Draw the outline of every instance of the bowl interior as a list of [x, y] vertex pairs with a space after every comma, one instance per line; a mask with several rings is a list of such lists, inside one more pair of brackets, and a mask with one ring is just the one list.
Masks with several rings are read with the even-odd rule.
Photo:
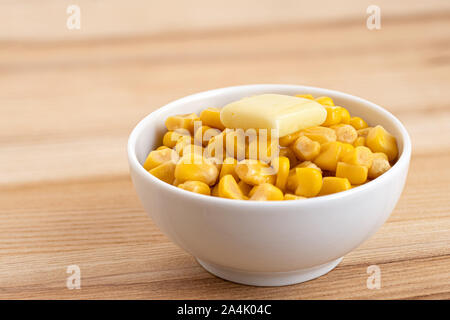
[[194, 112], [198, 114], [202, 110], [208, 107], [216, 107], [220, 108], [229, 103], [247, 96], [265, 93], [274, 93], [291, 95], [296, 94], [310, 93], [314, 96], [329, 96], [334, 100], [336, 105], [346, 107], [352, 116], [358, 116], [367, 121], [370, 126], [381, 125], [392, 134], [396, 137], [399, 149], [399, 156], [401, 156], [404, 150], [404, 135], [406, 131], [402, 131], [402, 126], [399, 121], [388, 112], [380, 107], [370, 102], [360, 98], [336, 91], [311, 87], [288, 85], [249, 85], [212, 90], [196, 94], [174, 101], [152, 113], [139, 123], [134, 131], [135, 147], [134, 151], [139, 162], [143, 164], [150, 150], [162, 144], [162, 136], [166, 132], [165, 121], [168, 116], [173, 115]]

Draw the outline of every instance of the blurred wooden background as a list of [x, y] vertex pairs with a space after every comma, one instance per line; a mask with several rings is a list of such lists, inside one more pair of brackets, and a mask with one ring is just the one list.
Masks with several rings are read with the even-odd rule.
[[[0, 4], [0, 298], [97, 298], [276, 298], [280, 299], [353, 298], [450, 298], [450, 81], [450, 1], [329, 1], [263, 0], [193, 1], [43, 0], [39, 1], [3, 0]], [[323, 277], [303, 284], [277, 288], [254, 288], [223, 281], [207, 273], [187, 254], [170, 242], [144, 213], [134, 192], [128, 173], [125, 148], [128, 135], [136, 123], [150, 112], [170, 101], [191, 93], [219, 87], [251, 83], [292, 83], [331, 88], [360, 96], [380, 104], [400, 118], [410, 132], [413, 142], [413, 155], [407, 186], [397, 207], [388, 221], [375, 236], [347, 256], [335, 270]], [[66, 267], [73, 264], [81, 267], [81, 290], [67, 290], [66, 285]], [[371, 3], [381, 7], [381, 30], [368, 31], [366, 9]], [[71, 3], [81, 7], [81, 30], [66, 29], [67, 7]], [[367, 268], [378, 264], [382, 273], [382, 289], [367, 290]]]

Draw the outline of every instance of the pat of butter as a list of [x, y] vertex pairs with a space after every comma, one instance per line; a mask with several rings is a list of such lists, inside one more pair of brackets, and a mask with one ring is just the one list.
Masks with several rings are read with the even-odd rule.
[[278, 131], [278, 136], [282, 137], [308, 127], [317, 126], [321, 124], [325, 121], [327, 114], [326, 109], [320, 104], [313, 100], [292, 96], [276, 94], [263, 94], [244, 98], [226, 105], [221, 111], [220, 116], [221, 121], [225, 127], [235, 129], [240, 128], [245, 130], [250, 129], [267, 129], [269, 134], [273, 128]]

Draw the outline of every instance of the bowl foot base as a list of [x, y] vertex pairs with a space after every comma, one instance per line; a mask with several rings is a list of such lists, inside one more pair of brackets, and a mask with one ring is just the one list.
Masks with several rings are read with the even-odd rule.
[[248, 272], [232, 269], [203, 261], [197, 258], [197, 260], [202, 267], [215, 276], [237, 283], [256, 286], [282, 286], [300, 283], [317, 278], [327, 273], [336, 267], [341, 262], [342, 257], [333, 261], [311, 268], [287, 272]]

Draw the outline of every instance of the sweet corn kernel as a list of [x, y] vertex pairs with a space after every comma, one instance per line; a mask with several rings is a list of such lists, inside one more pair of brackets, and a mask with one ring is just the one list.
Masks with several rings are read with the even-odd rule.
[[237, 160], [233, 158], [229, 157], [223, 161], [223, 162], [219, 177], [219, 179], [226, 175], [231, 174], [236, 181], [240, 181], [239, 177], [235, 171], [235, 169], [237, 164]]
[[290, 165], [291, 168], [295, 167], [298, 163], [298, 161], [294, 153], [291, 148], [287, 148], [280, 148], [279, 151], [279, 156], [287, 157], [289, 159]]
[[355, 148], [354, 147], [352, 144], [344, 143], [342, 143], [341, 146], [340, 161], [342, 161], [342, 159], [352, 154], [353, 153]]
[[369, 148], [362, 146], [357, 146], [359, 147], [355, 147], [353, 151], [346, 154], [343, 158], [342, 156], [342, 161], [351, 164], [364, 166], [368, 168], [371, 166], [373, 159], [373, 154]]
[[259, 201], [272, 201], [283, 200], [284, 198], [283, 192], [280, 189], [273, 185], [269, 183], [264, 183], [254, 187], [255, 190], [252, 193], [252, 197], [251, 195], [250, 200]]
[[358, 137], [367, 137], [368, 132], [372, 129], [372, 127], [369, 127], [365, 128], [357, 130]]
[[175, 164], [178, 160], [178, 155], [174, 150], [167, 148], [164, 149], [156, 150], [150, 152], [143, 166], [146, 170], [150, 170], [156, 167], [165, 162], [170, 161], [174, 162]]
[[380, 152], [377, 152], [373, 153], [373, 157], [374, 161], [376, 159], [383, 159], [388, 161], [388, 156], [384, 153]]
[[325, 106], [334, 106], [334, 102], [333, 102], [332, 98], [326, 96], [322, 96], [317, 98], [314, 100], [321, 104]]
[[245, 159], [246, 153], [246, 145], [245, 136], [243, 130], [239, 129], [235, 130], [225, 130], [225, 149], [227, 156], [241, 160]]
[[169, 149], [167, 146], [163, 145], [161, 147], [160, 145], [157, 149], [156, 147], [156, 150]]
[[219, 197], [231, 199], [235, 199], [244, 200], [246, 199], [246, 196], [243, 194], [236, 181], [233, 177], [232, 175], [224, 175], [220, 180], [218, 186], [218, 191]]
[[312, 100], [314, 100], [314, 97], [310, 94], [298, 94], [294, 96], [302, 98], [304, 98]]
[[286, 186], [288, 175], [289, 175], [290, 165], [289, 159], [286, 157], [278, 157], [278, 160], [274, 162], [274, 167], [277, 173], [276, 176], [276, 181], [275, 186], [281, 190], [284, 191]]
[[219, 197], [219, 184], [215, 184], [211, 191], [211, 195], [217, 197]]
[[198, 145], [191, 144], [187, 144], [182, 146], [182, 151], [181, 149], [180, 155], [183, 156], [193, 153], [201, 157], [203, 154], [204, 150], [202, 146]]
[[365, 146], [366, 140], [366, 138], [361, 136], [362, 137], [359, 137], [354, 141], [353, 146], [356, 147], [361, 146]]
[[335, 171], [337, 163], [339, 160], [342, 147], [342, 143], [336, 141], [332, 142], [329, 142], [321, 146], [321, 153], [314, 159], [314, 163], [323, 170]]
[[306, 197], [298, 196], [293, 194], [287, 193], [284, 196], [284, 200], [300, 200], [307, 199]]
[[302, 162], [296, 166], [294, 167], [297, 168], [312, 168], [316, 169], [320, 172], [322, 173], [322, 170], [314, 163], [310, 161], [304, 161]]
[[190, 136], [181, 136], [183, 137], [179, 138], [174, 148], [175, 151], [181, 156], [183, 155], [183, 151], [186, 146], [189, 146], [193, 144], [194, 143], [194, 139]]
[[223, 165], [222, 161], [219, 161], [215, 158], [205, 157], [204, 155], [204, 157], [216, 165], [217, 168], [220, 175], [221, 168], [222, 170], [222, 165]]
[[388, 160], [387, 159], [379, 158], [375, 158], [372, 163], [372, 165], [369, 169], [368, 174], [369, 178], [374, 179], [378, 177], [390, 169], [391, 167]]
[[178, 162], [175, 169], [175, 178], [182, 183], [190, 180], [197, 181], [201, 181], [211, 186], [215, 184], [219, 173], [216, 165], [211, 160], [199, 157], [194, 153], [182, 157]]
[[171, 162], [172, 161], [167, 161], [154, 168], [150, 170], [149, 169], [149, 173], [161, 180], [167, 183], [172, 184], [174, 180], [174, 172], [176, 167], [175, 163]]
[[299, 160], [312, 160], [318, 156], [319, 155], [321, 146], [319, 142], [311, 140], [311, 139], [306, 136], [301, 136], [295, 141], [291, 147], [291, 148]]
[[340, 123], [342, 119], [342, 114], [341, 107], [326, 106], [327, 116], [325, 122], [322, 123], [322, 126], [328, 126], [335, 125]]
[[226, 157], [226, 153], [224, 150], [225, 146], [224, 141], [225, 143], [225, 137], [224, 132], [223, 132], [218, 135], [210, 139], [206, 148], [206, 156], [209, 158], [214, 158], [218, 161], [220, 162], [222, 160]]
[[290, 170], [289, 173], [285, 189], [286, 193], [288, 191], [295, 193], [295, 191], [297, 187], [299, 182], [298, 180], [298, 176], [296, 170], [298, 168], [294, 168]]
[[195, 144], [206, 146], [208, 145], [208, 143], [213, 137], [218, 135], [221, 131], [217, 129], [214, 129], [208, 126], [204, 125], [197, 129], [197, 130], [194, 135], [194, 140]]
[[[296, 169], [298, 168], [294, 168], [290, 170], [289, 173], [285, 189], [285, 191], [287, 191], [295, 193], [295, 191], [299, 183], [299, 181]], [[321, 172], [320, 170], [319, 172]]]
[[183, 114], [179, 115], [171, 116], [167, 118], [165, 124], [167, 128], [169, 131], [173, 131], [179, 129], [184, 129], [188, 130], [191, 134], [193, 134], [194, 124], [194, 122], [199, 120], [198, 116], [194, 113], [190, 113], [192, 114]]
[[209, 186], [203, 182], [199, 181], [185, 181], [185, 182], [178, 185], [179, 188], [189, 191], [197, 193], [206, 195], [210, 195], [211, 191]]
[[366, 138], [366, 145], [374, 152], [383, 152], [388, 156], [388, 160], [392, 161], [396, 159], [398, 154], [398, 150], [396, 141], [395, 137], [386, 131], [380, 124], [370, 130]]
[[332, 127], [332, 129], [334, 129], [336, 133], [337, 141], [343, 142], [344, 143], [353, 144], [355, 140], [356, 140], [358, 136], [357, 132], [353, 127], [353, 126], [346, 124], [339, 124]]
[[368, 174], [368, 169], [366, 166], [360, 165], [351, 164], [343, 162], [338, 162], [336, 170], [336, 177], [345, 178], [347, 178], [350, 183], [353, 184], [361, 184], [365, 182], [366, 182]]
[[301, 134], [302, 130], [300, 130], [298, 131], [287, 135], [280, 138], [279, 139], [279, 145], [282, 147], [287, 147], [291, 144], [296, 140], [298, 139], [298, 138]]
[[357, 130], [363, 129], [368, 127], [368, 125], [362, 118], [358, 117], [351, 117], [350, 120], [349, 124], [351, 125]]
[[331, 177], [324, 177], [323, 180], [323, 184], [321, 189], [319, 193], [319, 196], [331, 194], [351, 189], [351, 185], [348, 179], [347, 178]]
[[297, 177], [298, 184], [295, 193], [297, 196], [310, 197], [316, 196], [319, 192], [322, 186], [322, 177], [321, 173], [317, 170], [312, 168], [296, 168], [295, 174]]
[[306, 136], [312, 140], [316, 141], [322, 144], [329, 142], [336, 141], [336, 134], [334, 130], [333, 129], [321, 126], [315, 126], [317, 127], [312, 127], [302, 130], [300, 135], [302, 136]]
[[340, 107], [341, 109], [340, 108], [341, 114], [341, 123], [345, 124], [349, 124], [350, 122], [350, 114], [348, 110], [342, 107]]
[[200, 114], [200, 119], [204, 125], [219, 129], [220, 130], [224, 130], [225, 128], [220, 119], [220, 112], [221, 110], [217, 108], [208, 108], [203, 110]]
[[263, 161], [267, 163], [272, 160], [272, 155], [275, 156], [278, 149], [275, 138], [274, 140], [269, 137], [259, 136], [255, 140], [255, 138], [251, 139], [246, 147], [245, 152], [245, 158], [250, 159], [254, 159]]
[[252, 186], [248, 184], [241, 180], [242, 181], [239, 181], [238, 185], [242, 192], [245, 196], [248, 196], [252, 188]]
[[169, 148], [174, 148], [176, 144], [179, 139], [185, 136], [189, 136], [191, 134], [186, 130], [178, 130], [176, 131], [170, 131], [166, 132], [163, 138], [163, 145]]
[[253, 185], [258, 185], [264, 183], [268, 183], [275, 184], [275, 176], [272, 168], [271, 168], [265, 163], [261, 161], [252, 159], [247, 159], [239, 162], [236, 166], [235, 171], [241, 180], [248, 184]]

